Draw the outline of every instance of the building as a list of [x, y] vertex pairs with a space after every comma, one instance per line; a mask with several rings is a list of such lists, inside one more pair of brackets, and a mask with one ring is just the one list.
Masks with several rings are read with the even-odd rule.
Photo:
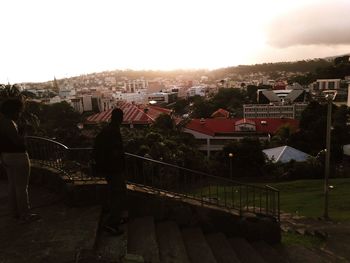
[[279, 104], [247, 104], [243, 105], [243, 114], [244, 118], [283, 118], [300, 119], [302, 111], [306, 108], [308, 104], [306, 103], [298, 103], [294, 104], [290, 104], [286, 105]]
[[155, 104], [169, 104], [175, 102], [177, 99], [177, 92], [171, 92], [167, 93], [163, 92], [158, 92], [154, 93], [148, 94], [147, 98], [148, 102], [152, 102]]
[[[165, 114], [172, 115], [172, 110], [167, 109], [151, 105], [146, 105], [148, 106], [133, 104], [135, 103], [119, 102], [116, 106], [122, 110], [124, 114], [123, 125], [126, 125], [132, 128], [136, 126], [148, 126], [154, 122], [157, 117], [161, 114]], [[94, 125], [109, 122], [111, 118], [111, 114], [113, 109], [111, 109], [89, 116], [86, 120], [84, 124], [87, 125]]]
[[269, 140], [271, 136], [273, 136], [281, 126], [288, 125], [294, 130], [297, 130], [299, 126], [299, 120], [285, 118], [283, 119], [266, 118], [246, 119], [237, 119], [212, 118], [210, 119], [194, 119], [189, 122], [184, 129], [184, 131], [193, 135], [198, 142], [200, 151], [206, 151], [208, 158], [212, 152], [213, 152], [222, 150], [224, 146], [231, 141], [240, 140], [246, 137], [255, 138], [264, 141]]
[[82, 97], [83, 111], [92, 111], [93, 107], [92, 109], [92, 95], [83, 95]]
[[259, 104], [280, 103], [288, 103], [305, 102], [306, 100], [306, 91], [302, 89], [293, 89], [273, 90], [269, 90], [259, 89], [257, 92], [257, 101]]
[[194, 86], [190, 87], [187, 91], [187, 95], [188, 97], [192, 97], [197, 95], [199, 96], [203, 96], [203, 98], [206, 94], [207, 86], [203, 85], [199, 85], [201, 86]]
[[147, 103], [147, 92], [144, 88], [144, 90], [138, 90], [137, 92], [131, 93], [124, 93], [119, 91], [114, 93], [113, 96], [113, 98], [117, 101], [124, 101], [130, 103], [138, 103], [140, 104]]
[[341, 79], [319, 79], [316, 81], [316, 85], [314, 87], [315, 90], [323, 91], [326, 90], [336, 90], [340, 89], [340, 85]]
[[267, 158], [273, 162], [278, 162], [285, 163], [289, 162], [293, 160], [297, 162], [304, 162], [308, 160], [311, 156], [301, 151], [289, 146], [279, 146], [281, 147], [277, 147], [263, 150], [264, 153], [266, 154]]
[[212, 112], [211, 118], [224, 118], [226, 119], [230, 117], [230, 112], [227, 111], [221, 108], [219, 109], [213, 113]]
[[79, 98], [73, 98], [70, 100], [70, 104], [75, 110], [76, 111], [80, 113], [83, 113], [84, 111], [83, 102], [81, 97], [77, 97]]

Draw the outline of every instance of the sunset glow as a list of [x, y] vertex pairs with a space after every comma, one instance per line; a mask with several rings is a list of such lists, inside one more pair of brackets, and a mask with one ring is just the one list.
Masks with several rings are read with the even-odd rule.
[[[3, 12], [0, 18], [1, 30], [0, 53], [0, 82], [43, 81], [62, 77], [116, 69], [142, 69], [215, 68], [245, 64], [280, 61], [288, 61], [341, 54], [350, 52], [350, 38], [346, 35], [338, 44], [336, 36], [344, 34], [342, 28], [350, 25], [349, 16], [334, 17], [336, 10], [350, 11], [349, 1], [329, 0], [300, 0], [296, 1], [282, 0], [255, 1], [210, 0], [206, 1], [188, 0], [175, 1], [169, 0], [120, 0], [84, 1], [6, 0], [0, 2], [0, 8]], [[308, 32], [308, 37], [304, 38], [298, 30], [304, 28], [317, 32], [317, 37], [323, 31], [317, 31], [318, 17], [314, 17], [311, 27], [307, 19], [315, 8], [327, 8], [331, 5], [333, 9], [326, 18], [332, 22], [327, 30], [334, 32], [332, 36], [333, 42], [321, 43], [328, 40], [323, 38], [311, 40], [312, 32]], [[287, 32], [293, 33], [290, 40]], [[303, 21], [298, 26], [295, 21]]]

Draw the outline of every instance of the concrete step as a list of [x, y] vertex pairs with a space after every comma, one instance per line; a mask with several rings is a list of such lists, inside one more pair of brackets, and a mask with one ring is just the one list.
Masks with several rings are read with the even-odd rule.
[[145, 262], [149, 262], [156, 263], [160, 262], [159, 254], [159, 250], [157, 241], [154, 221], [153, 217], [147, 216], [149, 217], [143, 217], [134, 219], [129, 222], [128, 227], [128, 235], [127, 250], [129, 254], [141, 255], [144, 258]]
[[239, 259], [242, 263], [266, 263], [265, 261], [261, 256], [245, 239], [241, 238], [232, 238], [228, 240], [236, 253]]
[[186, 248], [189, 258], [192, 263], [217, 263], [214, 254], [213, 254], [209, 245], [207, 242], [201, 229], [196, 227], [197, 228], [191, 228], [183, 229], [182, 232], [183, 239], [185, 243]]
[[98, 237], [97, 239], [96, 252], [101, 258], [109, 262], [121, 262], [121, 260], [127, 253], [127, 244], [128, 228], [128, 224], [123, 224], [118, 227], [125, 232], [119, 236], [114, 236], [107, 232], [103, 230], [103, 225], [101, 225]]
[[184, 242], [182, 238], [181, 232], [178, 226], [175, 222], [167, 221], [169, 222], [164, 222], [156, 224], [156, 231], [157, 235], [160, 254], [160, 259], [162, 263], [190, 263], [185, 246]]
[[[9, 216], [4, 216], [0, 217], [0, 262], [73, 262], [81, 251], [93, 251], [95, 246], [99, 221], [101, 213], [101, 207], [97, 206], [91, 207], [68, 207], [61, 203], [49, 204], [46, 206], [37, 206], [34, 201], [33, 204], [36, 208], [32, 211], [41, 215], [41, 220], [25, 224], [20, 224]], [[32, 200], [40, 199], [38, 195]], [[40, 193], [32, 192], [32, 196]]]
[[223, 233], [214, 233], [212, 234], [206, 235], [206, 239], [211, 248], [212, 251], [218, 263], [240, 263], [240, 261], [237, 256], [226, 237]]
[[274, 248], [265, 242], [263, 241], [259, 241], [257, 242], [251, 243], [252, 247], [259, 253], [266, 262], [273, 263], [288, 263], [288, 260], [284, 257], [282, 253], [280, 253]]

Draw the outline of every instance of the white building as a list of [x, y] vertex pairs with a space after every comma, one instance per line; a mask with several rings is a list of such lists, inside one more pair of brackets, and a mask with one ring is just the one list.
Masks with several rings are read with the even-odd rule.
[[135, 103], [142, 104], [147, 102], [147, 97], [146, 90], [138, 90], [137, 92], [131, 93], [124, 93], [119, 91], [114, 93], [113, 96], [113, 98], [117, 101], [122, 101], [130, 103]]
[[315, 89], [318, 90], [322, 90], [320, 91], [327, 90], [336, 90], [340, 88], [340, 83], [341, 79], [319, 79], [316, 81], [316, 85]]
[[93, 110], [92, 105], [92, 95], [83, 95], [82, 97], [83, 111], [91, 111]]
[[177, 93], [175, 92], [163, 93], [165, 92], [158, 92], [154, 93], [148, 94], [147, 98], [148, 102], [154, 101], [157, 103], [167, 103], [165, 104], [171, 103], [176, 101], [177, 97]]
[[59, 89], [59, 94], [58, 94], [60, 98], [67, 98], [73, 95], [71, 90], [66, 88], [61, 88], [63, 89]]
[[75, 110], [76, 111], [83, 114], [84, 110], [83, 104], [82, 97], [76, 97], [78, 98], [73, 98], [70, 100], [70, 104]]
[[187, 91], [187, 95], [188, 97], [192, 97], [197, 95], [201, 96], [205, 96], [206, 94], [207, 87], [203, 85], [199, 85], [201, 86], [194, 86], [188, 89]]
[[302, 111], [307, 107], [307, 103], [298, 103], [296, 104], [285, 105], [279, 104], [281, 105], [271, 104], [247, 104], [243, 105], [243, 110], [244, 118], [286, 118], [299, 119], [301, 116]]

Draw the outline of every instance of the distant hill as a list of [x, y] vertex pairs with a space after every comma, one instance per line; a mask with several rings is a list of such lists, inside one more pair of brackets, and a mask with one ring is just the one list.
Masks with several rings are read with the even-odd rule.
[[300, 73], [302, 74], [310, 72], [315, 72], [318, 68], [322, 68], [330, 66], [333, 64], [333, 60], [329, 59], [314, 59], [310, 60], [304, 60], [293, 62], [288, 62], [268, 63], [249, 65], [240, 65], [235, 67], [231, 67], [214, 70], [211, 73], [215, 75], [218, 78], [229, 75], [233, 75], [238, 74], [244, 75], [254, 73], [263, 73], [268, 74], [278, 72], [287, 72]]
[[[86, 75], [57, 80], [61, 84], [64, 82], [68, 82], [75, 85], [78, 83], [84, 85], [84, 82], [88, 81], [92, 85], [99, 86], [99, 83], [107, 77], [112, 77], [119, 81], [127, 79], [131, 80], [139, 78], [143, 78], [149, 80], [159, 78], [175, 79], [189, 80], [198, 79], [202, 76], [208, 76], [211, 81], [222, 79], [228, 77], [236, 78], [238, 75], [245, 76], [252, 74], [260, 73], [271, 78], [277, 78], [286, 75], [280, 73], [292, 73], [292, 75], [301, 75], [314, 74], [323, 69], [333, 67], [335, 58], [339, 58], [340, 56], [331, 57], [288, 62], [266, 63], [250, 65], [241, 65], [230, 67], [211, 70], [197, 69], [199, 70], [174, 70], [170, 71], [138, 70], [114, 70], [95, 73], [91, 73]], [[42, 83], [26, 83], [27, 86], [43, 86], [45, 87], [52, 86], [52, 80]]]

